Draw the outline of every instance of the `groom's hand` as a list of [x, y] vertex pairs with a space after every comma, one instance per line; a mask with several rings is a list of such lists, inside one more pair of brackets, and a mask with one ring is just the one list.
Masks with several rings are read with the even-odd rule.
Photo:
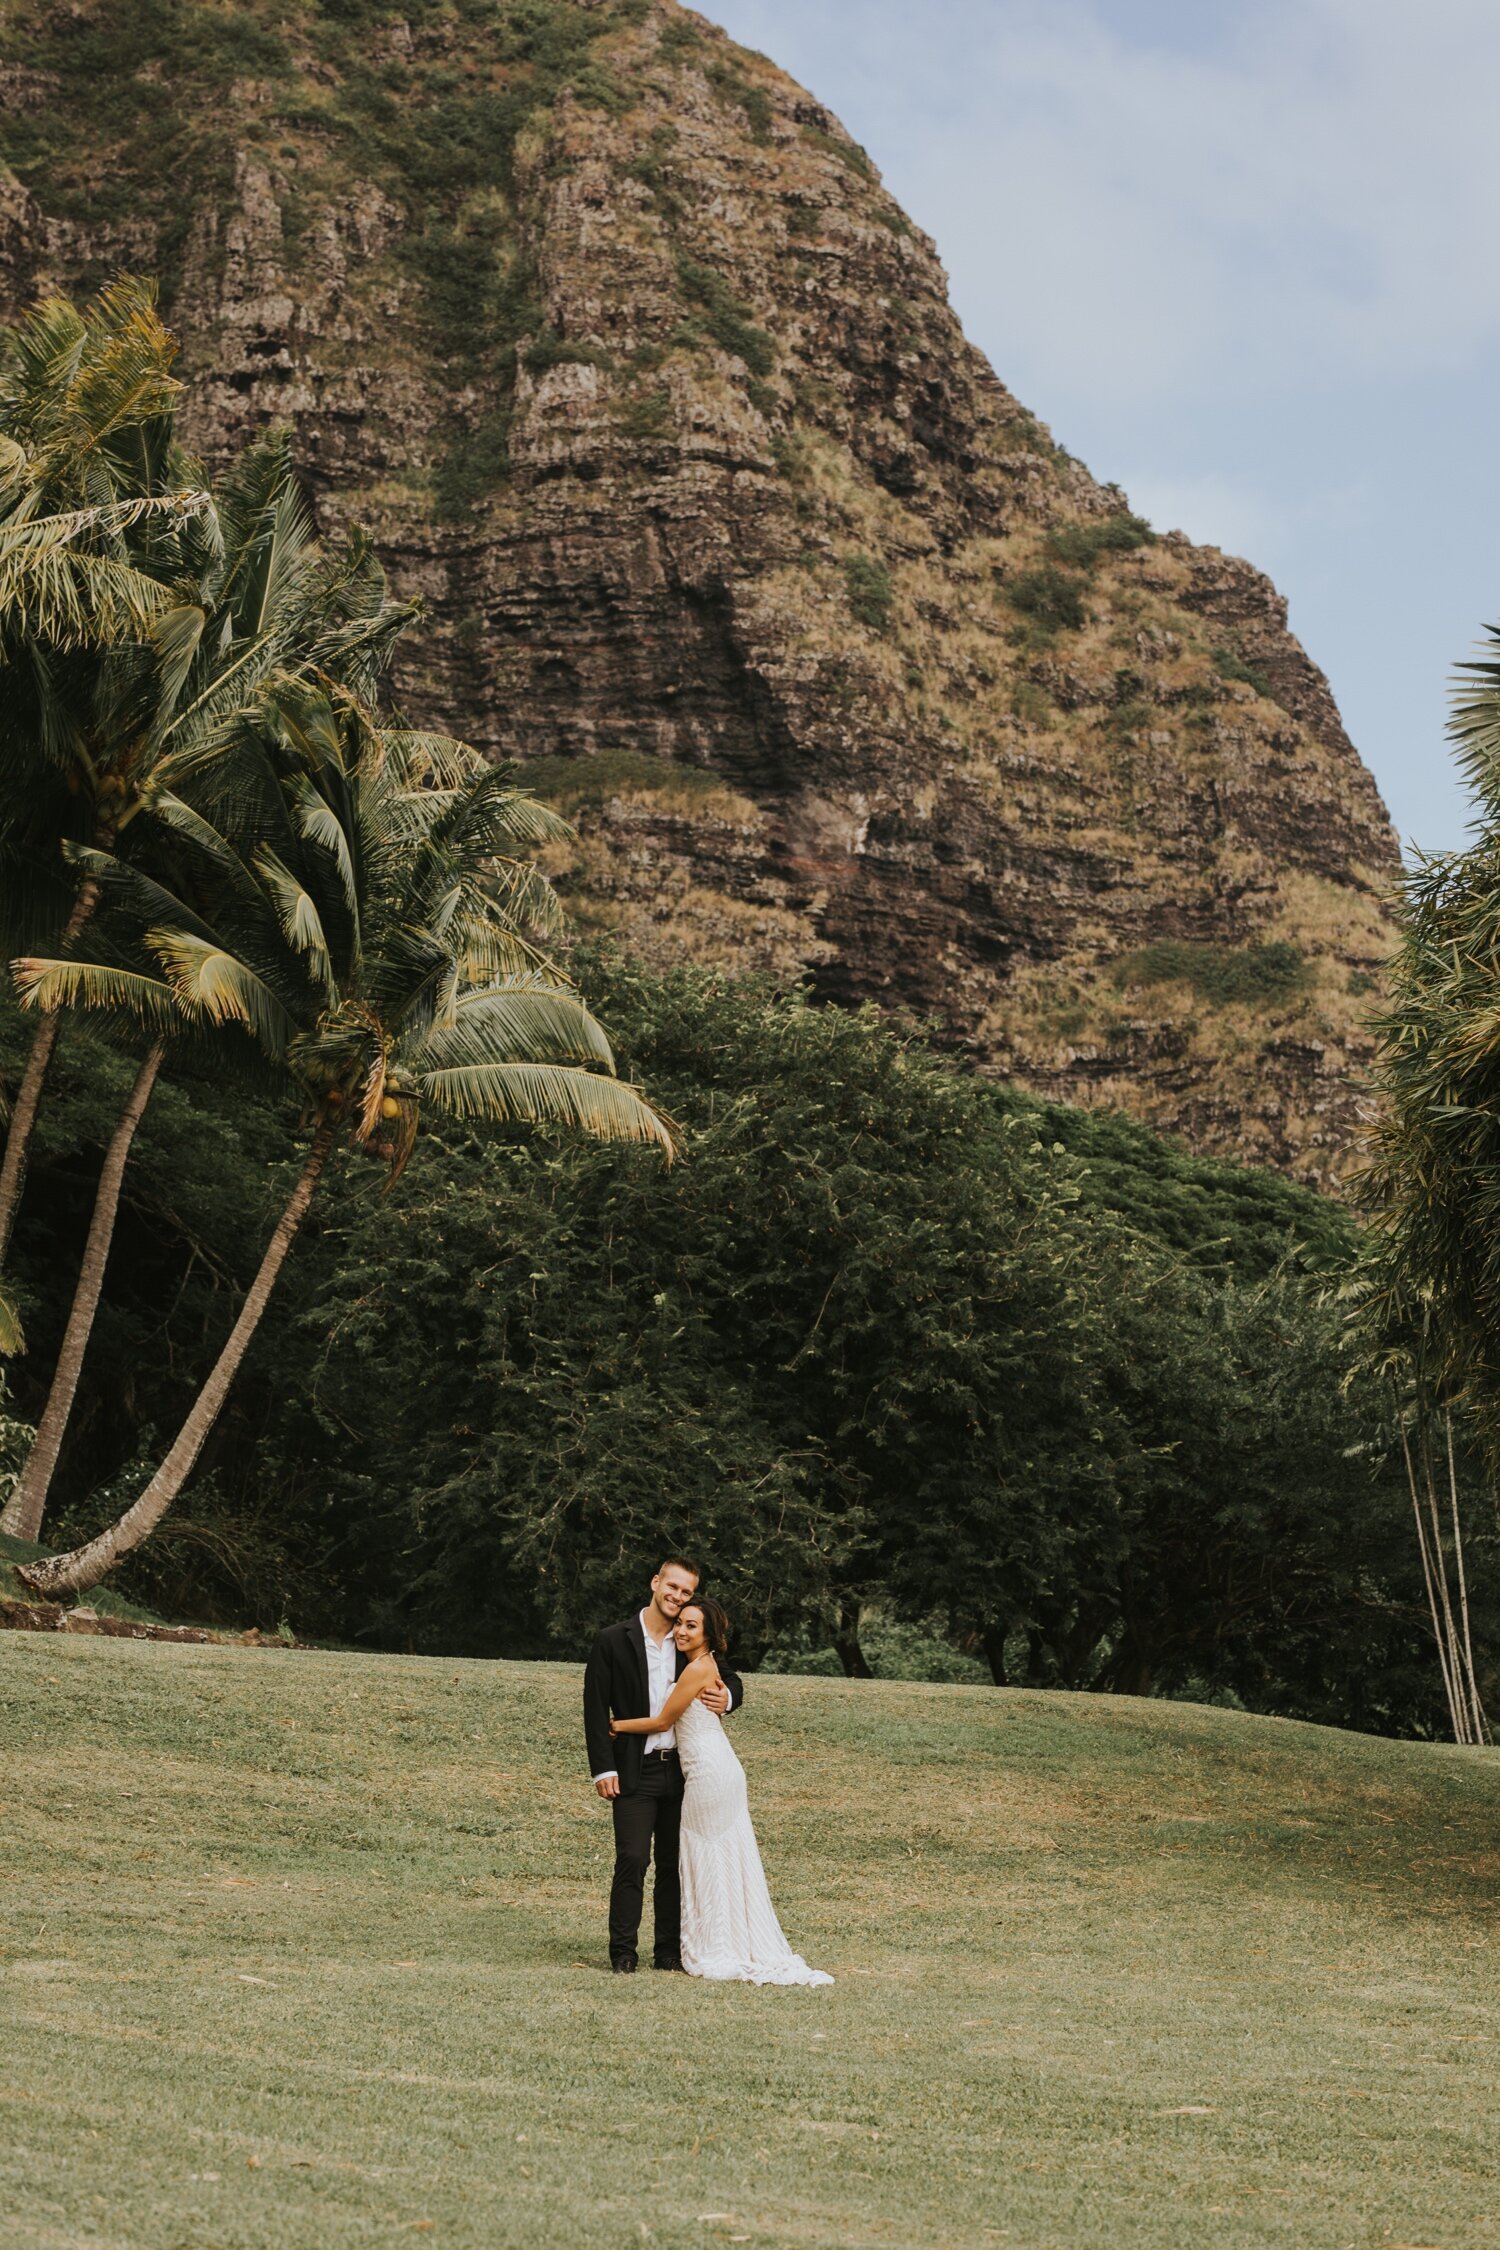
[[603, 1799], [614, 1799], [620, 1794], [620, 1783], [618, 1774], [611, 1773], [600, 1776], [595, 1782], [596, 1793]]
[[720, 1682], [702, 1690], [699, 1698], [710, 1710], [721, 1717], [727, 1712], [730, 1702], [729, 1690]]

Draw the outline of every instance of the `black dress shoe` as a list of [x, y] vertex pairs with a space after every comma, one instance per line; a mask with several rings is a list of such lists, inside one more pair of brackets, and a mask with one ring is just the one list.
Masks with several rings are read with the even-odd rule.
[[654, 1970], [682, 1973], [686, 1973], [680, 1955], [653, 1960], [653, 1966]]
[[633, 1953], [611, 1958], [610, 1966], [613, 1973], [628, 1974], [637, 1973], [637, 1958]]

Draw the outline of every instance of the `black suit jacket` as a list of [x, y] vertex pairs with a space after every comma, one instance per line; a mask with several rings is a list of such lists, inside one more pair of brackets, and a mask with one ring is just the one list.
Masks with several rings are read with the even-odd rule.
[[[583, 1694], [586, 1741], [590, 1776], [613, 1770], [619, 1774], [621, 1795], [631, 1795], [638, 1789], [647, 1737], [638, 1733], [610, 1739], [609, 1717], [636, 1718], [651, 1716], [644, 1631], [638, 1614], [600, 1631], [586, 1663]], [[740, 1677], [721, 1661], [718, 1668], [737, 1712], [744, 1700]]]

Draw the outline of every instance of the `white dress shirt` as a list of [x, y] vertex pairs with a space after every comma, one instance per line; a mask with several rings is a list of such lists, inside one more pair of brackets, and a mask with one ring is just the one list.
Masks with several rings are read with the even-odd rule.
[[[663, 1709], [676, 1684], [678, 1654], [674, 1638], [670, 1631], [659, 1643], [649, 1628], [645, 1610], [640, 1619], [645, 1645], [648, 1682], [648, 1709], [653, 1714]], [[662, 1732], [646, 1736], [644, 1747], [645, 1755], [675, 1748], [675, 1729], [670, 1727]]]
[[[671, 1631], [659, 1644], [650, 1630], [644, 1609], [639, 1616], [645, 1647], [647, 1669], [649, 1711], [654, 1714], [662, 1709], [676, 1684], [677, 1674], [677, 1648]], [[675, 1748], [675, 1729], [669, 1728], [662, 1733], [647, 1735], [644, 1745], [644, 1752]], [[617, 1769], [606, 1769], [592, 1777], [594, 1783], [615, 1776]], [[732, 1707], [732, 1695], [726, 1704], [725, 1717]]]

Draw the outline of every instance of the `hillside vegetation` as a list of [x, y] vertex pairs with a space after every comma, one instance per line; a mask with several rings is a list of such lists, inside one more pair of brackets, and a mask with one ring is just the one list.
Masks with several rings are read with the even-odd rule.
[[[369, 1162], [345, 1157], [312, 1214], [194, 1485], [117, 1583], [163, 1614], [439, 1654], [548, 1657], [631, 1598], [661, 1541], [708, 1555], [751, 1662], [864, 1664], [861, 1612], [876, 1603], [954, 1643], [1004, 1685], [1229, 1695], [1250, 1707], [1399, 1734], [1442, 1725], [1419, 1563], [1386, 1401], [1354, 1365], [1328, 1280], [1347, 1268], [1356, 1235], [1345, 1211], [1275, 1176], [1196, 1157], [1125, 1120], [1048, 1105], [973, 1078], [878, 1021], [698, 970], [657, 977], [615, 957], [578, 960], [626, 1075], [649, 1089], [687, 1136], [681, 1163], [479, 1126], [425, 1133], [392, 1193]], [[163, 1080], [137, 1138], [100, 1314], [44, 1535], [52, 1545], [90, 1536], [141, 1487], [157, 1431], [177, 1426], [275, 1210], [293, 1147], [281, 1110], [187, 1074]], [[32, 1350], [11, 1366], [11, 1412], [34, 1419], [59, 1331], [88, 1192], [130, 1066], [83, 1026], [68, 1027], [21, 1212], [14, 1271]], [[1494, 1541], [1478, 1530], [1470, 1576], [1481, 1635], [1495, 1609]], [[19, 1034], [0, 1005], [0, 1065]]]
[[577, 1668], [99, 1643], [6, 1634], [0, 1641], [7, 1861], [0, 2178], [7, 2244], [146, 2250], [329, 2250], [430, 2240], [448, 2250], [679, 2250], [722, 2242], [892, 2250], [1264, 2250], [1471, 2250], [1497, 2239], [1495, 1836], [1500, 1770], [1485, 1754], [1382, 1741], [1217, 1711], [1120, 1699], [796, 1679], [756, 1680], [735, 1728], [780, 1909], [794, 1942], [838, 1978], [831, 1992], [786, 1993], [607, 1975], [602, 1942], [610, 1827], [581, 1770]]

